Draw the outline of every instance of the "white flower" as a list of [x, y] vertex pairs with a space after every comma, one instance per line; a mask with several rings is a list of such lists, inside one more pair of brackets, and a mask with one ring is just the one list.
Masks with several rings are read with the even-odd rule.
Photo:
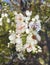
[[27, 27], [26, 32], [27, 35], [28, 33], [29, 35], [30, 31]]
[[35, 22], [35, 18], [32, 18], [32, 21]]
[[1, 15], [2, 19], [4, 17], [8, 17], [8, 14], [6, 13], [2, 13]]
[[38, 49], [41, 49], [40, 45], [39, 47], [38, 45]]
[[8, 14], [6, 13], [3, 15], [6, 17], [8, 17]]
[[19, 36], [17, 39], [16, 37], [16, 43], [18, 44], [22, 44], [22, 40]]
[[41, 38], [39, 34], [35, 31], [33, 33], [36, 37], [37, 41], [41, 41]]
[[16, 44], [15, 43], [16, 35], [17, 34], [13, 33], [9, 36], [10, 43]]
[[1, 17], [4, 17], [6, 15], [3, 13], [2, 12]]
[[39, 42], [37, 40], [32, 38], [32, 36], [34, 35], [30, 34], [27, 36], [26, 43], [31, 44], [29, 43], [33, 44], [37, 44]]
[[21, 51], [23, 50], [23, 45], [21, 44], [16, 44], [16, 51], [20, 52]]
[[31, 46], [30, 48], [27, 48], [27, 52], [31, 52], [32, 50]]
[[[15, 47], [17, 52], [19, 52], [18, 57], [18, 58], [22, 59], [21, 58], [25, 59], [24, 58], [23, 54], [25, 53], [26, 50], [29, 54], [30, 52], [37, 53], [42, 51], [41, 47], [37, 45], [40, 40], [41, 42], [41, 38], [39, 34], [38, 33], [39, 30], [41, 30], [41, 26], [40, 22], [41, 22], [39, 19], [39, 15], [36, 15], [34, 18], [33, 17], [31, 22], [30, 19], [32, 17], [30, 17], [32, 13], [32, 11], [28, 11], [28, 10], [24, 13], [26, 13], [26, 16], [25, 16], [21, 13], [17, 13], [15, 10], [14, 13], [15, 17], [16, 29], [15, 31], [10, 31], [12, 30], [9, 31], [10, 35], [9, 37], [10, 43], [8, 43], [8, 48], [10, 44], [11, 43], [17, 45]], [[26, 40], [24, 44], [23, 41], [22, 37], [25, 36], [26, 33], [27, 37], [26, 35]], [[7, 22], [10, 23], [10, 19], [8, 17]], [[7, 14], [6, 16], [5, 14], [4, 12], [4, 16], [2, 15], [3, 18], [5, 15], [7, 18]], [[14, 24], [15, 23], [10, 24], [13, 26]], [[20, 55], [20, 53], [21, 53], [21, 54]], [[23, 33], [24, 33], [24, 34], [23, 34]]]
[[14, 32], [10, 31], [10, 36], [9, 37], [10, 43], [15, 44], [15, 43], [18, 44], [22, 44], [22, 38], [21, 40], [19, 33], [18, 35]]
[[8, 45], [8, 49], [10, 45], [10, 44], [9, 42]]
[[31, 33], [27, 36], [26, 40], [26, 44], [24, 45], [25, 51], [26, 49], [28, 53], [29, 52], [34, 51], [34, 53], [37, 49], [36, 50], [35, 45], [39, 42], [37, 40], [32, 38], [33, 34]]
[[26, 14], [29, 18], [32, 14], [32, 11], [26, 10]]
[[15, 20], [16, 24], [18, 22], [23, 22], [24, 21], [24, 17], [23, 14], [20, 13], [15, 16]]
[[41, 23], [40, 22], [42, 21], [38, 20], [35, 25], [36, 25], [35, 28], [36, 26], [36, 30], [37, 32], [41, 30]]
[[12, 30], [9, 30], [10, 35], [12, 32]]
[[34, 24], [35, 23], [31, 21], [29, 24], [29, 28], [32, 29]]
[[39, 19], [39, 15], [36, 15], [35, 18], [37, 21]]
[[41, 41], [41, 38], [39, 34], [37, 34], [36, 37], [38, 41]]
[[41, 30], [41, 25], [40, 20], [39, 20], [35, 22], [33, 21], [29, 23], [29, 28], [37, 31], [37, 32]]
[[31, 52], [32, 51], [32, 47], [31, 44], [26, 43], [24, 46], [24, 48], [28, 51], [26, 52]]
[[38, 48], [38, 52], [42, 52], [42, 49], [39, 45]]
[[24, 33], [26, 29], [26, 26], [25, 22], [17, 22], [16, 27], [16, 33]]
[[2, 18], [0, 18], [0, 26], [2, 26]]
[[7, 22], [8, 23], [10, 23], [10, 19], [8, 17]]
[[46, 1], [43, 1], [43, 4], [46, 4]]
[[17, 13], [18, 12], [14, 11], [14, 15], [17, 15]]
[[37, 49], [33, 43], [26, 43], [24, 46], [25, 50], [29, 53], [33, 51], [34, 52], [36, 52]]
[[31, 48], [34, 50], [31, 51], [36, 52], [37, 50], [37, 48], [35, 46]]
[[28, 22], [30, 19], [30, 17], [24, 17], [26, 23], [28, 23]]
[[41, 48], [40, 50], [39, 48], [38, 52], [42, 52]]

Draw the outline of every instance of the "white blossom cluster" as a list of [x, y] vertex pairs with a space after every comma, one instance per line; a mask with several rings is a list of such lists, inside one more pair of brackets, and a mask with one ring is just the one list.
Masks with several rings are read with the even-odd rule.
[[[28, 11], [28, 10], [25, 12], [26, 16], [21, 13], [17, 13], [15, 10], [14, 15], [15, 15], [16, 30], [14, 31], [11, 30], [9, 32], [10, 33], [9, 40], [11, 41], [8, 43], [8, 48], [10, 46], [10, 44], [15, 44], [16, 45], [15, 47], [17, 52], [18, 51], [20, 53], [18, 56], [20, 56], [20, 54], [22, 55], [23, 53], [27, 52], [27, 53], [38, 53], [38, 52], [42, 52], [42, 50], [40, 46], [38, 46], [38, 42], [41, 41], [41, 38], [40, 35], [38, 33], [41, 30], [41, 21], [39, 20], [39, 15], [37, 15], [31, 19], [32, 11]], [[24, 36], [26, 34], [27, 36], [26, 36], [26, 43], [23, 43], [22, 36]], [[31, 20], [30, 20], [31, 19]], [[22, 54], [21, 53], [22, 53]]]
[[3, 24], [3, 18], [6, 17], [7, 24], [8, 23], [10, 23], [10, 20], [7, 13], [1, 13], [0, 22], [0, 26], [4, 25]]

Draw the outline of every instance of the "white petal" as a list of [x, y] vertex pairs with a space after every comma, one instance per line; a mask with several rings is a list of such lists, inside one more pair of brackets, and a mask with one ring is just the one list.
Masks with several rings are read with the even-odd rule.
[[25, 22], [18, 22], [16, 25], [16, 33], [20, 34], [18, 33], [24, 33], [26, 29], [26, 25]]
[[26, 10], [26, 14], [29, 18], [32, 14], [32, 11]]
[[39, 47], [38, 45], [38, 49], [41, 49], [40, 45]]
[[6, 17], [8, 17], [8, 14], [6, 13], [3, 15]]
[[22, 42], [21, 38], [17, 38], [16, 41], [17, 44], [22, 44]]
[[33, 52], [36, 52], [37, 50], [37, 48], [35, 47], [33, 47]]
[[29, 24], [29, 28], [31, 29], [33, 25], [34, 22], [31, 21]]
[[27, 52], [29, 53], [33, 50], [31, 48], [27, 48]]
[[14, 15], [17, 15], [17, 13], [18, 12], [14, 11]]
[[32, 21], [35, 22], [35, 18], [32, 18]]
[[10, 45], [10, 44], [9, 42], [8, 45], [8, 49]]
[[13, 33], [9, 36], [9, 40], [14, 40], [15, 38], [15, 34]]
[[26, 34], [29, 34], [30, 30], [29, 32], [29, 29], [26, 29]]
[[41, 38], [39, 34], [37, 34], [36, 37], [38, 41], [41, 41]]
[[41, 48], [40, 50], [39, 48], [38, 52], [42, 52]]
[[1, 15], [2, 19], [5, 15], [3, 12]]
[[39, 15], [36, 15], [35, 18], [37, 21], [39, 19]]
[[28, 22], [30, 19], [30, 17], [24, 17], [26, 23], [28, 23]]
[[24, 20], [24, 15], [20, 13], [15, 16], [15, 20], [16, 24], [18, 22], [23, 22]]
[[0, 18], [0, 24], [2, 27], [2, 18]]
[[22, 44], [16, 44], [16, 51], [20, 52], [21, 50], [22, 52], [23, 48]]
[[7, 19], [7, 23], [10, 23], [10, 19]]
[[0, 26], [2, 26], [2, 22], [0, 22]]

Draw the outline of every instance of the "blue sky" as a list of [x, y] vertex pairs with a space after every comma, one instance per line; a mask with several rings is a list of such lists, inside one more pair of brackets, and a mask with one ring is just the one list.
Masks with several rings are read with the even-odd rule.
[[[2, 0], [8, 3], [10, 3], [10, 0]], [[42, 3], [44, 0], [41, 0]], [[37, 0], [33, 0], [35, 1]]]
[[10, 0], [2, 0], [9, 3], [10, 3]]

